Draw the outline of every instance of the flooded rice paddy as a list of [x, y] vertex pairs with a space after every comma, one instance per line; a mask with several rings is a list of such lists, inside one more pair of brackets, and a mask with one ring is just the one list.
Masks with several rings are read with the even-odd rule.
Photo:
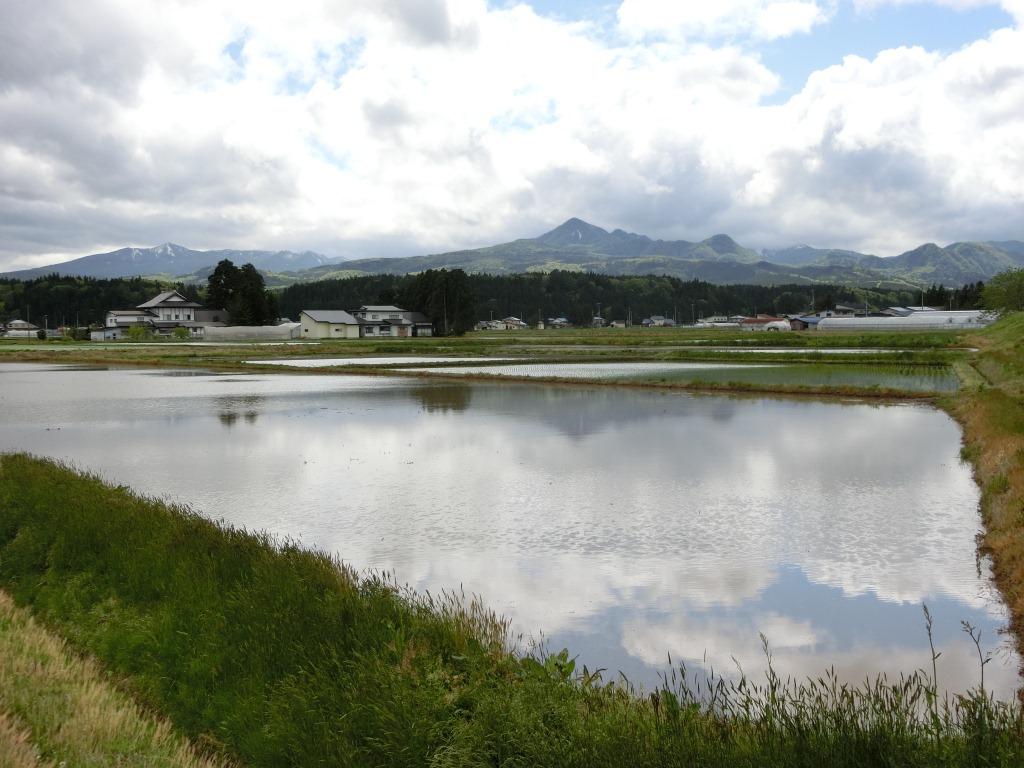
[[747, 385], [791, 385], [821, 387], [854, 387], [868, 389], [895, 389], [922, 392], [939, 392], [956, 391], [959, 380], [950, 368], [942, 366], [855, 365], [803, 363], [666, 362], [588, 362], [584, 363], [529, 363], [494, 365], [464, 365], [408, 368], [411, 372], [478, 376], [483, 375], [522, 378], [593, 379], [628, 382], [740, 384]]
[[386, 569], [418, 589], [477, 592], [527, 637], [542, 638], [555, 650], [567, 645], [582, 664], [653, 686], [671, 656], [693, 668], [763, 672], [759, 632], [771, 643], [777, 672], [804, 677], [834, 666], [841, 678], [855, 682], [882, 671], [892, 676], [930, 665], [921, 605], [934, 613], [940, 684], [959, 691], [977, 683], [978, 665], [960, 620], [979, 626], [994, 659], [986, 668], [986, 684], [1007, 697], [1017, 684], [1016, 659], [1001, 633], [1007, 619], [976, 549], [978, 490], [958, 457], [960, 433], [950, 417], [926, 405], [690, 395], [676, 392], [337, 375], [246, 374], [0, 364], [0, 448], [58, 457], [142, 492], [191, 504], [209, 516], [252, 529], [263, 529], [338, 553], [358, 569]]

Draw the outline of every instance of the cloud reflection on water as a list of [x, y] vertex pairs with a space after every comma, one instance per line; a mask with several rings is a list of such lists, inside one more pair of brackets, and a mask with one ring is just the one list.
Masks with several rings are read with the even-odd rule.
[[[761, 654], [757, 632], [764, 630], [786, 670], [815, 675], [834, 662], [857, 680], [864, 669], [914, 670], [928, 661], [920, 603], [941, 607], [950, 680], [974, 680], [956, 628], [961, 617], [983, 626], [990, 641], [1005, 622], [1001, 605], [990, 596], [985, 563], [975, 564], [978, 491], [958, 457], [959, 431], [946, 415], [925, 406], [717, 397], [621, 390], [490, 384], [463, 385], [339, 376], [153, 376], [134, 371], [57, 371], [0, 365], [0, 447], [61, 456], [142, 491], [183, 501], [236, 525], [271, 530], [338, 553], [358, 568], [384, 568], [419, 589], [458, 588], [480, 594], [520, 630], [595, 656], [587, 664], [629, 669], [642, 681], [653, 682], [665, 655], [700, 660], [706, 652], [720, 670], [733, 655], [751, 672]], [[1014, 681], [1012, 656], [998, 664], [1004, 689]], [[236, 414], [228, 430], [222, 415]]]

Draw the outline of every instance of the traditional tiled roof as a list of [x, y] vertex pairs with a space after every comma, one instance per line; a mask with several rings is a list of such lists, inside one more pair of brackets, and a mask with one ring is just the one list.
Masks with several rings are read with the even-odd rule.
[[160, 294], [146, 302], [137, 306], [141, 309], [163, 307], [196, 308], [201, 308], [202, 305], [191, 301], [176, 291], [168, 291]]

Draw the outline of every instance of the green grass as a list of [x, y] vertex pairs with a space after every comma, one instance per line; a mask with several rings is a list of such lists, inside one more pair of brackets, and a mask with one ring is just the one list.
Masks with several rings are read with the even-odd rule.
[[568, 653], [545, 657], [519, 656], [508, 647], [507, 626], [483, 606], [456, 596], [415, 595], [382, 576], [359, 576], [328, 555], [252, 533], [223, 527], [184, 509], [145, 499], [53, 462], [20, 455], [0, 459], [0, 585], [48, 625], [122, 677], [135, 694], [206, 745], [254, 766], [559, 766], [690, 765], [711, 766], [1020, 765], [1024, 759], [1024, 719], [1018, 706], [996, 703], [981, 689], [938, 702], [935, 683], [926, 673], [849, 688], [827, 675], [809, 681], [687, 681], [683, 669], [661, 689], [644, 696], [576, 667]]

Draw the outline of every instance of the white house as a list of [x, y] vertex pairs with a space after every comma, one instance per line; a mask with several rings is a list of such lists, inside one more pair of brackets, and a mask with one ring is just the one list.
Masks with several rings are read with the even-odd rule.
[[400, 338], [432, 336], [433, 329], [430, 321], [421, 313], [389, 305], [366, 305], [350, 312], [342, 310], [303, 310], [300, 314], [301, 337], [322, 339], [329, 338]]
[[302, 310], [299, 317], [302, 338], [324, 339], [329, 338], [356, 339], [360, 337], [360, 328], [359, 321], [351, 314], [343, 310]]
[[9, 338], [21, 337], [26, 338], [35, 337], [36, 333], [39, 329], [37, 326], [26, 321], [18, 319], [13, 319], [7, 323], [3, 335]]
[[219, 321], [202, 317], [203, 309], [201, 305], [188, 299], [177, 291], [167, 291], [133, 308], [109, 310], [106, 314], [103, 331], [93, 334], [94, 338], [100, 337], [104, 340], [124, 338], [131, 327], [141, 327], [158, 336], [171, 336], [177, 328], [185, 328], [192, 338], [202, 337], [204, 324], [224, 324]]
[[365, 305], [352, 312], [359, 323], [362, 337], [391, 337], [432, 336], [432, 323], [421, 313], [403, 309], [390, 305]]

